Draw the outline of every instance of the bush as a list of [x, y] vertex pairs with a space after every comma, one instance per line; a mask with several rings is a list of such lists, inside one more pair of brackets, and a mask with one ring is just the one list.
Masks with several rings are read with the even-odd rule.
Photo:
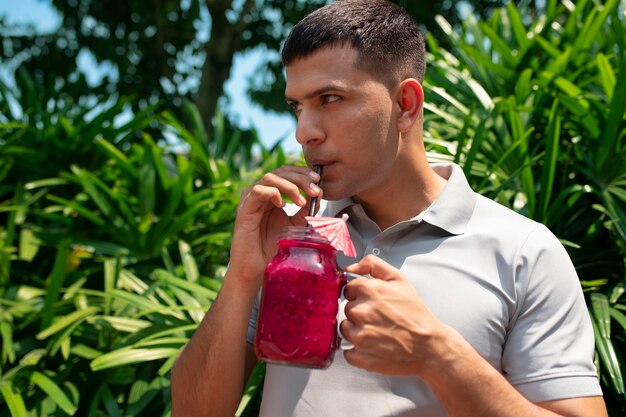
[[189, 130], [170, 114], [158, 112], [155, 106], [129, 118], [124, 112], [129, 99], [112, 97], [105, 103], [74, 103], [66, 93], [68, 86], [50, 91], [22, 71], [16, 94], [2, 88], [0, 122], [0, 180], [0, 335], [2, 339], [0, 385], [0, 416], [53, 415], [118, 416], [170, 415], [169, 370], [180, 349], [185, 345], [219, 290], [228, 255], [235, 210], [241, 188], [263, 172], [286, 160], [279, 148], [272, 152], [260, 146], [254, 133], [232, 130], [218, 115], [215, 142], [209, 143], [194, 107], [188, 105]]
[[626, 260], [626, 146], [626, 83], [619, 81], [626, 79], [626, 22], [623, 18], [623, 2], [612, 0], [602, 4], [587, 1], [567, 2], [547, 1], [544, 13], [534, 16], [527, 10], [520, 10], [512, 3], [498, 11], [487, 21], [466, 20], [458, 33], [442, 18], [439, 22], [453, 47], [450, 51], [440, 48], [434, 39], [429, 38], [430, 66], [426, 83], [428, 113], [426, 117], [429, 147], [438, 154], [435, 158], [455, 161], [462, 165], [471, 183], [476, 190], [546, 225], [559, 237], [570, 253], [586, 293], [596, 335], [597, 363], [610, 415], [624, 415], [626, 411], [623, 374], [625, 363], [620, 352], [626, 351], [626, 301], [624, 297]]

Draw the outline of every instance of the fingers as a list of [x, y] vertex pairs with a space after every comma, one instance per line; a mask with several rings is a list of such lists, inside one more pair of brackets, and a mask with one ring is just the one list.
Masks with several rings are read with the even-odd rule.
[[403, 280], [404, 278], [400, 271], [380, 258], [373, 255], [368, 255], [357, 263], [350, 265], [344, 269], [348, 272], [353, 272], [362, 275], [369, 275], [374, 278], [380, 279], [386, 281], [390, 281]]
[[256, 211], [262, 207], [267, 203], [270, 203], [277, 207], [284, 208], [285, 203], [278, 188], [265, 186], [258, 184], [254, 184], [256, 185], [246, 188], [242, 193], [240, 207], [241, 212], [245, 206], [245, 210]]
[[355, 324], [351, 321], [348, 319], [343, 319], [339, 326], [339, 330], [342, 338], [349, 342], [350, 344], [354, 345], [353, 340], [353, 335], [355, 331]]
[[295, 166], [283, 166], [272, 172], [265, 174], [257, 184], [260, 186], [275, 187], [281, 194], [290, 198], [294, 204], [302, 207], [307, 204], [306, 198], [300, 194], [300, 189], [310, 196], [318, 196], [321, 190], [316, 184], [319, 180], [319, 174], [311, 170], [307, 167]]
[[[373, 255], [368, 255], [360, 261], [345, 268], [346, 272], [359, 274], [365, 276], [370, 276], [379, 280], [388, 282], [399, 281], [405, 281], [404, 277], [400, 271], [383, 260]], [[352, 279], [345, 286], [343, 292], [346, 299], [352, 301], [357, 299], [360, 295], [374, 289], [372, 288], [378, 284], [376, 282], [368, 279]]]
[[301, 195], [300, 190], [304, 191], [308, 196], [321, 196], [321, 190], [315, 183], [319, 181], [319, 175], [307, 167], [299, 166], [283, 166], [269, 173], [267, 173], [254, 185], [244, 190], [241, 197], [241, 206], [245, 207], [245, 211], [255, 211], [269, 203], [277, 207], [281, 208], [285, 206], [286, 202], [284, 197], [288, 198], [295, 204], [304, 208], [307, 204], [307, 199]]

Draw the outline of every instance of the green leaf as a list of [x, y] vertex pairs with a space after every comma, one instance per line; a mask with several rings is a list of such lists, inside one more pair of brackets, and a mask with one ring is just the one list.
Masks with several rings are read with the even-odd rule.
[[[472, 58], [477, 67], [480, 68], [480, 72], [475, 70], [471, 74], [477, 79], [483, 83], [483, 85], [488, 83], [487, 78], [488, 77], [498, 76], [505, 80], [510, 80], [514, 78], [516, 74], [515, 72], [507, 67], [495, 63], [487, 56], [478, 51], [471, 45], [464, 44], [460, 46], [463, 52]], [[481, 76], [481, 71], [485, 71], [489, 75]]]
[[105, 226], [106, 222], [100, 217], [91, 212], [91, 211], [80, 204], [78, 202], [59, 197], [52, 195], [47, 195], [47, 198], [52, 201], [67, 207], [86, 219], [90, 221], [96, 225], [101, 227]]
[[25, 355], [21, 358], [19, 362], [21, 367], [33, 366], [37, 365], [47, 354], [46, 350], [41, 348], [42, 349], [35, 349], [30, 351]]
[[189, 341], [189, 337], [182, 337], [177, 336], [173, 337], [165, 337], [156, 339], [152, 339], [148, 340], [148, 338], [139, 341], [132, 346], [137, 348], [142, 347], [151, 347], [155, 346], [164, 347], [180, 347], [184, 345]]
[[610, 326], [610, 311], [608, 299], [604, 294], [597, 293], [593, 293], [591, 296], [591, 305], [594, 317], [598, 325], [599, 330], [602, 337], [606, 339], [610, 339], [611, 335]]
[[548, 54], [553, 58], [557, 58], [561, 56], [562, 55], [562, 51], [557, 47], [540, 35], [536, 35], [534, 39], [536, 40], [538, 45]]
[[595, 340], [597, 351], [601, 359], [602, 363], [607, 370], [610, 383], [618, 394], [624, 394], [625, 390], [624, 387], [624, 383], [620, 367], [620, 362], [617, 357], [613, 344], [610, 338], [604, 337], [596, 320], [592, 320], [592, 325], [594, 332]]
[[582, 90], [566, 78], [559, 76], [554, 81], [557, 87], [558, 87], [567, 94], [573, 97], [577, 97], [582, 94]]
[[[606, 124], [601, 139], [601, 143], [596, 160], [596, 168], [602, 168], [610, 155], [613, 155], [621, 148], [622, 144], [618, 142], [619, 133], [623, 126], [624, 115], [626, 111], [626, 82], [616, 83], [613, 93]], [[622, 80], [626, 79], [626, 57], [621, 63], [617, 79]]]
[[169, 176], [165, 161], [166, 156], [165, 156], [160, 148], [156, 145], [152, 139], [148, 134], [144, 134], [144, 143], [150, 144], [150, 148], [152, 155], [152, 159], [154, 166], [159, 178], [161, 186], [165, 191], [169, 191], [176, 180]]
[[517, 153], [520, 160], [524, 161], [524, 165], [520, 166], [522, 189], [527, 199], [528, 208], [530, 215], [534, 218], [536, 211], [535, 182], [533, 172], [530, 163], [530, 156], [527, 141], [531, 131], [525, 131], [522, 119], [520, 113], [515, 109], [508, 111], [511, 128], [511, 132], [514, 142], [520, 144], [517, 148]]
[[142, 309], [150, 311], [158, 311], [162, 313], [173, 314], [169, 310], [165, 309], [164, 306], [155, 301], [154, 299], [143, 296], [136, 295], [125, 291], [115, 289], [110, 292], [116, 302], [122, 302], [130, 306], [138, 309]]
[[111, 311], [113, 299], [112, 295], [112, 291], [116, 286], [117, 281], [120, 273], [120, 264], [118, 258], [109, 258], [104, 261], [104, 293], [105, 297], [104, 310], [104, 314], [108, 315]]
[[97, 358], [90, 363], [91, 369], [96, 372], [102, 370], [120, 366], [124, 366], [139, 363], [168, 358], [178, 353], [179, 349], [173, 348], [149, 348], [135, 349], [126, 347], [105, 354]]
[[177, 355], [173, 355], [163, 363], [163, 364], [157, 371], [158, 375], [162, 376], [166, 376], [170, 371], [173, 365], [178, 357], [180, 352], [184, 346], [180, 348], [179, 349]]
[[155, 275], [156, 279], [176, 286], [186, 290], [195, 295], [210, 300], [214, 300], [217, 295], [218, 294], [214, 291], [206, 288], [196, 283], [176, 277], [171, 274], [165, 270], [160, 269], [155, 271]]
[[626, 330], [626, 315], [622, 313], [614, 308], [610, 308], [610, 315], [614, 320], [618, 322], [618, 323], [622, 328], [622, 329]]
[[131, 387], [128, 400], [128, 407], [126, 411], [126, 417], [133, 417], [139, 415], [144, 408], [154, 401], [158, 394], [167, 386], [167, 382], [166, 378], [160, 377], [156, 377], [149, 383], [144, 380], [137, 380]]
[[507, 66], [513, 68], [517, 67], [519, 59], [513, 55], [513, 51], [511, 49], [501, 37], [487, 24], [483, 22], [477, 22], [483, 34], [487, 36], [491, 42], [494, 48], [498, 51], [499, 55], [503, 59]]
[[116, 164], [133, 178], [137, 177], [137, 171], [129, 160], [127, 156], [124, 154], [112, 144], [104, 139], [98, 137], [95, 141], [98, 146], [112, 159], [116, 162]]
[[147, 291], [148, 291], [149, 287], [145, 282], [130, 271], [126, 269], [122, 269], [119, 273], [117, 281], [117, 285], [118, 289], [126, 289], [130, 291], [134, 292], [138, 294], [142, 294]]
[[244, 415], [244, 413], [251, 404], [253, 399], [257, 396], [261, 395], [261, 390], [265, 375], [266, 367], [263, 362], [259, 362], [255, 367], [247, 383], [238, 408], [235, 414], [235, 417], [240, 417]]
[[65, 358], [69, 355], [71, 348], [70, 344], [72, 335], [76, 330], [83, 322], [83, 320], [77, 320], [62, 330], [56, 333], [53, 338], [53, 342], [49, 346], [49, 355], [51, 356], [55, 355], [60, 349]]
[[125, 317], [109, 316], [94, 316], [92, 320], [103, 320], [109, 323], [115, 329], [121, 332], [134, 333], [140, 330], [151, 326], [153, 324], [149, 321], [145, 320], [134, 319]]
[[528, 49], [531, 43], [528, 36], [528, 33], [522, 21], [522, 17], [516, 6], [513, 2], [507, 3], [507, 10], [512, 29], [522, 54]]
[[139, 190], [140, 214], [145, 217], [155, 214], [156, 194], [156, 181], [157, 173], [152, 160], [151, 144], [149, 142], [144, 145], [146, 149], [144, 160], [139, 170]]
[[12, 363], [16, 360], [16, 355], [13, 342], [12, 324], [4, 320], [0, 322], [0, 334], [2, 341], [2, 349], [1, 364]]
[[528, 68], [521, 72], [519, 77], [515, 86], [515, 93], [516, 101], [519, 105], [525, 103], [529, 96], [532, 92], [531, 80], [533, 73], [532, 69]]
[[604, 91], [610, 101], [614, 92], [616, 82], [616, 78], [611, 65], [605, 55], [600, 51], [596, 56], [596, 64], [598, 68], [601, 83]]
[[466, 176], [470, 176], [474, 162], [478, 154], [481, 149], [483, 141], [487, 138], [486, 126], [486, 122], [490, 119], [491, 112], [484, 116], [480, 121], [475, 131], [472, 139], [471, 146], [464, 163], [463, 168]]
[[561, 125], [561, 119], [558, 110], [558, 99], [555, 99], [549, 114], [548, 125], [546, 136], [546, 141], [545, 145], [546, 151], [544, 159], [540, 181], [540, 187], [539, 194], [537, 198], [537, 205], [539, 217], [537, 217], [540, 221], [544, 222], [547, 217], [548, 210], [551, 199], [554, 186], [557, 159], [560, 141]]
[[90, 360], [102, 355], [104, 353], [83, 344], [73, 344], [70, 351], [75, 355], [82, 358]]
[[571, 46], [567, 46], [566, 48], [556, 59], [552, 60], [540, 74], [543, 79], [546, 86], [552, 82], [554, 78], [565, 72], [569, 64], [570, 59], [572, 55], [572, 50]]
[[207, 148], [210, 146], [209, 141], [207, 133], [205, 129], [203, 121], [202, 122], [203, 117], [195, 103], [187, 99], [184, 99], [183, 102], [186, 114], [190, 116], [192, 132], [195, 138], [196, 138]]
[[23, 228], [20, 233], [18, 259], [23, 261], [30, 262], [34, 259], [41, 245], [41, 240], [37, 238], [31, 229]]
[[101, 388], [101, 398], [105, 409], [109, 417], [123, 417], [123, 414], [116, 400], [110, 390], [108, 384], [103, 384]]
[[59, 293], [65, 279], [67, 272], [68, 257], [70, 252], [70, 239], [63, 239], [61, 243], [58, 246], [58, 250], [54, 262], [52, 272], [49, 278], [49, 282], [42, 312], [41, 327], [44, 328], [50, 325], [55, 315], [55, 305], [59, 299]]
[[608, 17], [619, 4], [620, 0], [609, 0], [603, 5], [597, 5], [592, 12], [587, 15], [587, 19], [574, 44], [575, 49], [580, 50], [585, 50], [589, 49], [591, 45], [597, 38]]
[[34, 370], [29, 376], [32, 383], [33, 383], [43, 390], [64, 412], [71, 416], [75, 415], [77, 408], [57, 384], [45, 375]]
[[198, 282], [199, 273], [197, 265], [192, 253], [191, 248], [185, 241], [179, 240], [178, 242], [179, 250], [183, 264], [187, 280], [191, 282]]
[[189, 316], [195, 323], [200, 323], [204, 316], [206, 308], [197, 297], [198, 296], [193, 296], [181, 289], [176, 287], [171, 287], [170, 289], [179, 300], [181, 305], [185, 306], [185, 309], [187, 309]]
[[27, 190], [32, 190], [34, 189], [48, 187], [62, 185], [67, 185], [68, 181], [64, 179], [58, 178], [47, 178], [44, 179], [33, 181], [25, 184], [24, 187]]
[[151, 341], [161, 339], [167, 339], [171, 335], [183, 335], [188, 338], [187, 333], [193, 333], [197, 328], [197, 324], [188, 324], [174, 327], [157, 325], [145, 329], [138, 332], [136, 336], [140, 339], [136, 344], [139, 346], [149, 343]]
[[616, 304], [619, 299], [626, 291], [626, 281], [622, 281], [613, 287], [609, 299], [610, 304]]
[[589, 110], [589, 104], [586, 100], [579, 98], [575, 98], [567, 96], [562, 96], [561, 101], [562, 105], [572, 112], [574, 116], [574, 121], [579, 122], [586, 128], [592, 138], [598, 138], [602, 132], [599, 122], [593, 113]]
[[52, 335], [77, 322], [81, 322], [85, 320], [89, 317], [95, 314], [99, 311], [99, 307], [87, 307], [87, 308], [75, 311], [57, 320], [50, 326], [36, 335], [36, 339], [42, 340]]
[[4, 398], [6, 404], [12, 417], [29, 417], [22, 396], [15, 392], [13, 387], [10, 382], [0, 380], [0, 393]]

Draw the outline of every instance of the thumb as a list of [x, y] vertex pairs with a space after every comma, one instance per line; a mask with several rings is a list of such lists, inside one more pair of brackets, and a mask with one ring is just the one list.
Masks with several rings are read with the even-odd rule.
[[370, 254], [363, 258], [357, 263], [350, 265], [345, 268], [346, 272], [350, 272], [362, 275], [369, 275], [374, 278], [386, 281], [405, 281], [405, 278], [399, 270], [380, 258]]

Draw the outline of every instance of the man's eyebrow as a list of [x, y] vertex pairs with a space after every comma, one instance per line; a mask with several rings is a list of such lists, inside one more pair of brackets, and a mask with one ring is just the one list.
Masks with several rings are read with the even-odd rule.
[[[332, 91], [347, 92], [351, 90], [345, 86], [339, 85], [333, 84], [333, 85], [324, 86], [305, 95], [303, 99], [309, 99]], [[295, 103], [300, 103], [296, 99], [285, 96], [286, 101], [290, 104]]]

